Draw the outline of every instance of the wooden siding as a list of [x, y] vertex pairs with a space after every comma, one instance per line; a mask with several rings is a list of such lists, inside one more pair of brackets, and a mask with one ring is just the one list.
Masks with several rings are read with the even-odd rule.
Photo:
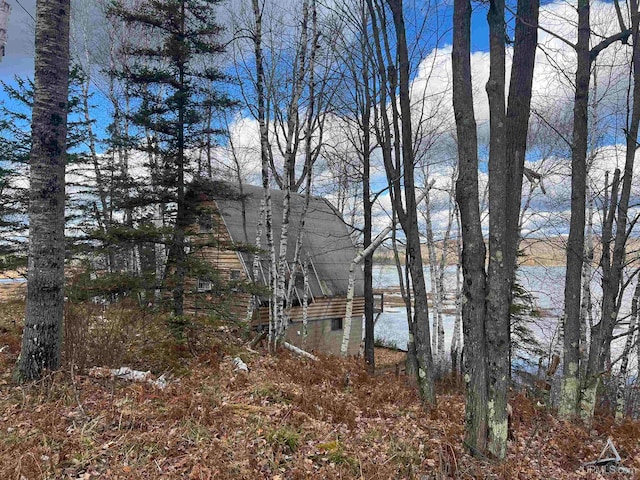
[[[218, 272], [220, 280], [226, 282], [234, 279], [233, 275], [237, 275], [236, 280], [244, 281], [248, 279], [242, 260], [238, 252], [225, 247], [225, 245], [232, 245], [232, 241], [214, 202], [210, 201], [202, 204], [203, 209], [210, 210], [213, 218], [211, 232], [201, 232], [198, 222], [188, 228], [191, 232], [190, 239], [193, 246], [193, 251], [190, 256], [215, 267]], [[229, 293], [222, 296], [216, 292], [208, 292], [197, 293], [198, 287], [198, 278], [189, 277], [185, 282], [185, 312], [191, 314], [208, 314], [216, 310], [224, 310], [229, 312], [233, 318], [240, 321], [245, 320], [251, 295], [244, 293]], [[201, 246], [212, 240], [216, 241], [219, 245]]]
[[[340, 318], [344, 317], [346, 310], [346, 297], [325, 297], [323, 298], [316, 298], [314, 303], [308, 305], [308, 320], [314, 320]], [[362, 317], [364, 314], [364, 297], [356, 297], [353, 301], [352, 317]], [[259, 312], [253, 323], [259, 325], [268, 324], [269, 312], [268, 305], [260, 308]], [[292, 322], [301, 322], [303, 317], [302, 312], [303, 310], [301, 306], [294, 306], [289, 311], [289, 316]]]
[[[346, 308], [346, 297], [316, 297], [314, 302], [308, 306], [308, 335], [304, 339], [302, 333], [302, 306], [293, 306], [289, 312], [291, 321], [286, 334], [287, 341], [301, 348], [311, 351], [339, 355], [342, 341], [343, 329], [332, 330], [332, 319], [344, 319]], [[226, 248], [225, 245], [232, 245], [232, 240], [214, 201], [202, 203], [203, 208], [211, 211], [213, 219], [211, 232], [201, 232], [197, 223], [190, 227], [193, 251], [190, 255], [213, 266], [218, 270], [221, 281], [232, 280], [232, 271], [240, 272], [238, 280], [250, 280], [241, 255], [236, 251]], [[207, 293], [197, 293], [198, 279], [191, 277], [185, 280], [185, 313], [199, 315], [207, 315], [217, 310], [224, 309], [237, 321], [245, 321], [251, 296], [245, 293], [233, 293], [222, 296], [215, 292]], [[353, 302], [352, 325], [348, 354], [355, 355], [359, 353], [363, 332], [364, 297], [356, 297]], [[264, 306], [254, 313], [252, 322], [253, 326], [268, 325], [269, 315], [269, 306]], [[212, 239], [220, 244], [215, 246], [201, 246]]]

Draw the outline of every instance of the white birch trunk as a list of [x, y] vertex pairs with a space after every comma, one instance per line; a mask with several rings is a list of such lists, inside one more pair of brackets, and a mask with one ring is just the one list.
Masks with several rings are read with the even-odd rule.
[[593, 227], [594, 205], [594, 198], [587, 183], [587, 222], [585, 234], [585, 260], [583, 264], [582, 279], [582, 288], [580, 316], [580, 369], [582, 377], [585, 372], [588, 355], [588, 345], [587, 336], [593, 322], [592, 315], [593, 307], [591, 293], [591, 280], [593, 273], [593, 268], [592, 263], [594, 256], [594, 232]]
[[276, 306], [276, 343], [280, 343], [284, 337], [287, 325], [286, 326], [287, 319], [285, 318], [286, 286], [285, 276], [287, 268], [287, 254], [289, 230], [290, 212], [290, 190], [287, 186], [283, 200], [283, 207], [282, 222], [277, 269]]
[[[440, 304], [439, 291], [437, 287], [436, 256], [435, 245], [430, 210], [430, 190], [433, 186], [434, 182], [432, 181], [426, 190], [424, 203], [425, 207], [423, 214], [425, 222], [426, 235], [429, 259], [429, 265], [431, 294], [433, 323], [432, 338], [432, 352], [438, 352], [439, 350]], [[440, 367], [442, 359], [436, 355], [436, 368]]]
[[625, 408], [626, 380], [630, 354], [633, 346], [633, 342], [636, 325], [638, 321], [638, 303], [640, 299], [640, 281], [637, 282], [632, 303], [632, 312], [629, 320], [629, 324], [627, 336], [624, 349], [622, 356], [620, 370], [617, 384], [615, 417], [616, 421], [620, 421], [624, 418]]
[[353, 303], [355, 282], [355, 268], [357, 264], [355, 260], [350, 263], [348, 289], [346, 307], [343, 329], [343, 335], [341, 349], [341, 355], [346, 358], [347, 355], [351, 332]]
[[[395, 229], [396, 221], [391, 221], [393, 222], [380, 232], [372, 241], [370, 245], [355, 257], [350, 266], [349, 281], [348, 280], [347, 298], [345, 312], [343, 337], [341, 349], [341, 355], [345, 357], [348, 346], [350, 332], [347, 328], [347, 323], [351, 326], [351, 316], [353, 309], [353, 303], [355, 288], [355, 267], [362, 262], [365, 258], [376, 250], [386, 239], [387, 235]], [[416, 200], [416, 206], [420, 204], [426, 196], [423, 192]], [[345, 336], [347, 337], [346, 342], [347, 347], [345, 347]]]
[[444, 314], [444, 303], [446, 298], [445, 279], [445, 273], [447, 262], [448, 245], [455, 217], [456, 208], [455, 203], [455, 171], [451, 179], [450, 200], [449, 204], [448, 219], [447, 225], [443, 239], [443, 247], [438, 268], [437, 281], [436, 285], [439, 297], [439, 303], [437, 307], [439, 316], [438, 343], [438, 349], [437, 353], [443, 365], [445, 360], [445, 349]]
[[270, 189], [267, 187], [265, 191], [265, 224], [267, 239], [267, 245], [270, 257], [269, 272], [269, 284], [271, 295], [269, 309], [269, 340], [268, 342], [270, 351], [275, 351], [276, 347], [276, 339], [277, 335], [276, 322], [276, 307], [277, 303], [276, 286], [277, 288], [276, 256], [275, 245], [273, 237], [272, 202]]
[[316, 356], [293, 345], [287, 342], [282, 342], [282, 345], [289, 350], [299, 355], [312, 360], [316, 361], [320, 360]]
[[302, 306], [302, 323], [303, 327], [302, 332], [302, 336], [303, 346], [305, 346], [308, 333], [308, 308], [309, 286], [308, 263], [305, 261], [303, 268], [304, 289], [303, 293]]

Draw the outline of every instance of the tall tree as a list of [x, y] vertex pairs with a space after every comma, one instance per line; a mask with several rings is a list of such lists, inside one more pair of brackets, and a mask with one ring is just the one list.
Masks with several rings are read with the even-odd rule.
[[[377, 70], [375, 124], [376, 137], [381, 149], [394, 212], [402, 228], [406, 241], [407, 274], [411, 279], [413, 298], [406, 297], [409, 326], [408, 356], [411, 370], [415, 373], [423, 403], [428, 406], [434, 406], [436, 402], [426, 286], [418, 227], [415, 173], [415, 156], [410, 95], [410, 62], [404, 13], [402, 0], [388, 0], [384, 3], [372, 0], [366, 0], [372, 24], [372, 41]], [[389, 14], [392, 18], [387, 22]]]
[[581, 289], [581, 279], [584, 257], [584, 238], [586, 215], [586, 194], [587, 172], [589, 90], [592, 64], [603, 50], [616, 41], [626, 41], [630, 34], [619, 16], [620, 32], [605, 38], [590, 48], [591, 25], [589, 0], [578, 0], [578, 30], [577, 41], [575, 45], [568, 42], [576, 52], [577, 62], [575, 77], [575, 92], [573, 110], [573, 134], [571, 146], [571, 211], [570, 226], [566, 252], [566, 276], [564, 294], [564, 306], [563, 329], [564, 335], [562, 388], [559, 407], [559, 415], [565, 419], [577, 415], [581, 391], [580, 373]]
[[[336, 8], [344, 22], [344, 28], [340, 29], [333, 46], [340, 61], [344, 66], [344, 82], [351, 88], [344, 88], [336, 100], [336, 108], [341, 115], [340, 130], [341, 135], [337, 135], [331, 147], [336, 153], [328, 156], [331, 161], [328, 167], [333, 170], [339, 190], [338, 194], [344, 204], [350, 193], [350, 185], [361, 183], [362, 187], [360, 194], [362, 205], [362, 247], [365, 252], [372, 243], [372, 213], [374, 197], [371, 184], [372, 153], [376, 145], [372, 133], [373, 87], [372, 83], [374, 75], [371, 54], [371, 45], [369, 37], [369, 14], [365, 0], [354, 0]], [[373, 250], [363, 258], [365, 314], [364, 355], [369, 371], [373, 372], [375, 366], [374, 349], [373, 262]], [[344, 157], [357, 159], [352, 166]]]
[[[264, 0], [251, 0], [252, 19], [237, 22], [238, 31], [247, 33], [253, 57], [250, 62], [237, 62], [238, 74], [247, 108], [258, 121], [263, 184], [265, 195], [265, 227], [270, 267], [270, 284], [271, 290], [270, 309], [269, 344], [273, 350], [284, 338], [288, 322], [288, 312], [294, 300], [291, 296], [296, 276], [302, 273], [300, 254], [302, 237], [290, 238], [290, 199], [292, 193], [303, 191], [307, 198], [306, 207], [311, 190], [314, 165], [320, 155], [325, 121], [334, 95], [337, 90], [336, 80], [332, 76], [332, 49], [324, 47], [331, 35], [326, 29], [328, 23], [319, 16], [317, 0], [301, 0], [298, 4], [299, 14], [294, 15], [293, 27], [288, 21], [291, 13], [275, 2]], [[283, 191], [281, 231], [279, 240], [273, 237], [271, 188], [275, 185]], [[235, 42], [239, 55], [243, 55], [243, 42]], [[299, 232], [303, 232], [305, 213], [300, 216]]]
[[64, 236], [65, 176], [69, 63], [69, 34], [70, 0], [38, 0], [36, 5], [35, 70], [35, 90], [32, 120], [32, 143], [30, 159], [29, 248], [27, 299], [26, 312], [21, 354], [18, 363], [18, 375], [25, 380], [37, 379], [41, 376], [44, 369], [55, 369], [59, 366], [64, 302], [64, 269], [65, 247]]
[[[581, 409], [584, 418], [592, 419], [595, 407], [595, 398], [600, 378], [610, 353], [614, 329], [617, 323], [622, 295], [624, 291], [623, 274], [627, 252], [627, 242], [632, 228], [638, 220], [637, 216], [632, 221], [628, 218], [635, 161], [638, 148], [638, 135], [640, 123], [640, 47], [638, 43], [640, 16], [637, 0], [630, 0], [632, 47], [632, 89], [628, 103], [627, 124], [624, 130], [626, 138], [626, 148], [624, 170], [620, 179], [620, 170], [615, 171], [610, 198], [602, 233], [602, 253], [600, 261], [602, 272], [602, 306], [600, 320], [591, 329], [591, 337]], [[633, 337], [633, 329], [629, 328], [628, 336]]]
[[215, 21], [214, 8], [221, 0], [148, 0], [134, 7], [121, 0], [112, 5], [111, 13], [132, 26], [136, 26], [147, 33], [150, 40], [148, 44], [126, 44], [123, 49], [136, 59], [122, 74], [140, 100], [140, 108], [132, 116], [132, 120], [143, 129], [154, 133], [153, 141], [144, 146], [160, 159], [162, 168], [159, 172], [163, 198], [153, 198], [154, 203], [169, 199], [175, 206], [174, 225], [169, 258], [173, 299], [172, 311], [177, 318], [183, 314], [187, 265], [186, 252], [186, 232], [189, 222], [185, 196], [185, 177], [190, 169], [189, 150], [202, 143], [205, 132], [202, 125], [203, 112], [208, 108], [228, 108], [232, 103], [219, 89], [213, 97], [210, 91], [225, 77], [211, 60], [225, 49], [218, 39], [222, 29]]
[[490, 125], [489, 180], [489, 261], [486, 275], [484, 265], [485, 249], [480, 220], [477, 179], [477, 137], [474, 114], [470, 66], [470, 4], [465, 0], [454, 2], [454, 50], [452, 54], [454, 82], [454, 108], [459, 140], [459, 173], [457, 191], [462, 224], [464, 289], [463, 324], [465, 343], [465, 377], [467, 386], [466, 445], [472, 453], [505, 458], [507, 442], [507, 401], [510, 358], [511, 306], [518, 244], [521, 196], [537, 35], [538, 1], [519, 0], [516, 15], [514, 48], [508, 102], [505, 106], [505, 81], [506, 39], [505, 4], [503, 0], [492, 0], [489, 5], [490, 75], [486, 87], [489, 103]]
[[465, 447], [475, 454], [482, 454], [486, 451], [487, 437], [487, 413], [486, 366], [484, 360], [486, 356], [485, 331], [484, 325], [486, 308], [484, 294], [486, 286], [486, 276], [484, 268], [486, 253], [481, 224], [478, 176], [478, 151], [477, 128], [474, 110], [471, 71], [471, 5], [469, 0], [454, 0], [454, 24], [452, 58], [453, 88], [453, 100], [458, 142], [459, 171], [456, 187], [456, 199], [459, 206], [462, 241], [463, 294], [462, 310], [464, 347], [463, 366], [466, 390], [465, 407]]

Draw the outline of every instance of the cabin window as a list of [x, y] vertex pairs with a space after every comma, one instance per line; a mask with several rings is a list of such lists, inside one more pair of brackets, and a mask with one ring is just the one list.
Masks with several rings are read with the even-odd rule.
[[236, 281], [240, 280], [241, 273], [240, 270], [230, 270], [230, 277], [229, 277], [231, 281]]
[[205, 279], [198, 279], [198, 292], [210, 292], [212, 289], [212, 284], [211, 280]]
[[211, 233], [213, 230], [213, 221], [211, 213], [204, 213], [199, 216], [198, 220], [199, 230], [200, 233]]
[[343, 319], [341, 318], [335, 318], [331, 319], [331, 330], [334, 331], [342, 330], [343, 328]]

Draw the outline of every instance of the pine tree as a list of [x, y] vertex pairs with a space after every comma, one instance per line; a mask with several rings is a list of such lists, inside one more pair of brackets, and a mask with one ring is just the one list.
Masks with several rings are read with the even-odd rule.
[[211, 63], [223, 50], [223, 45], [218, 41], [222, 28], [214, 22], [214, 8], [221, 0], [148, 0], [134, 8], [127, 5], [125, 0], [117, 0], [109, 13], [145, 33], [146, 44], [129, 44], [124, 46], [127, 54], [134, 59], [131, 66], [119, 73], [138, 100], [138, 109], [130, 118], [142, 131], [152, 132], [153, 140], [142, 147], [159, 159], [155, 181], [159, 187], [149, 201], [166, 203], [172, 206], [174, 221], [167, 271], [171, 274], [167, 282], [173, 293], [172, 312], [177, 317], [182, 316], [184, 308], [185, 282], [188, 267], [186, 254], [188, 218], [185, 198], [186, 190], [186, 177], [191, 170], [190, 154], [203, 142], [203, 137], [217, 131], [203, 125], [203, 112], [232, 107], [232, 101], [216, 86], [227, 78]]
[[[8, 101], [0, 107], [0, 233], [2, 240], [0, 247], [1, 265], [4, 270], [26, 267], [27, 243], [26, 233], [28, 228], [27, 217], [29, 185], [23, 181], [29, 176], [29, 164], [32, 141], [31, 125], [34, 102], [34, 80], [16, 76], [11, 84], [0, 82]], [[79, 68], [73, 66], [69, 71], [67, 127], [66, 142], [66, 167], [76, 166], [79, 172], [83, 170], [83, 164], [87, 159], [82, 150], [82, 145], [86, 140], [86, 123], [80, 110], [83, 75]], [[72, 191], [67, 192], [66, 209], [67, 220], [84, 223], [93, 221], [91, 208], [92, 200], [91, 188], [84, 183], [72, 183], [67, 185]]]

